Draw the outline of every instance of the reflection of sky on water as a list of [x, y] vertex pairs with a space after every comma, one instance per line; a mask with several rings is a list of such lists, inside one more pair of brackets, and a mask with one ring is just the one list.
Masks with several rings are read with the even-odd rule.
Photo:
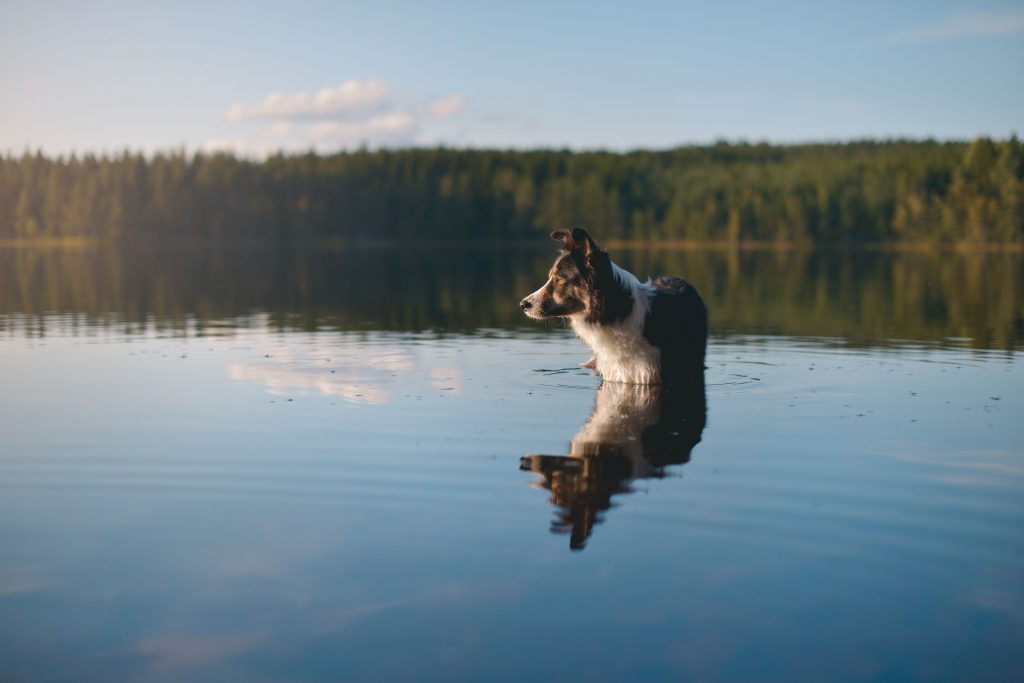
[[395, 385], [412, 380], [422, 382], [424, 388], [461, 393], [461, 372], [458, 368], [430, 365], [436, 360], [424, 353], [414, 353], [400, 342], [384, 342], [359, 348], [353, 353], [352, 349], [317, 341], [300, 349], [279, 340], [275, 343], [257, 337], [250, 340], [260, 348], [274, 348], [274, 353], [265, 353], [263, 358], [249, 363], [232, 363], [228, 369], [230, 379], [261, 383], [271, 395], [282, 397], [315, 394], [326, 397], [336, 397], [353, 403], [388, 404]]

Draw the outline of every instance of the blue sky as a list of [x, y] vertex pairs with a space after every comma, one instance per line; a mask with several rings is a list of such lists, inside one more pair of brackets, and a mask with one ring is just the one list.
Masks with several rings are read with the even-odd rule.
[[40, 147], [48, 152], [226, 148], [257, 156], [276, 149], [325, 151], [356, 146], [444, 144], [487, 147], [659, 148], [718, 139], [792, 141], [894, 136], [956, 138], [1024, 132], [1024, 2], [761, 2], [757, 3], [447, 2], [15, 2], [0, 0], [0, 149], [11, 151]]

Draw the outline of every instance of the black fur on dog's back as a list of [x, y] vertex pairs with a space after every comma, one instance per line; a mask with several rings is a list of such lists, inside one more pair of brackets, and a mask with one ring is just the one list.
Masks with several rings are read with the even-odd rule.
[[651, 308], [645, 323], [643, 335], [652, 345], [661, 349], [662, 379], [667, 382], [690, 381], [703, 377], [708, 331], [708, 314], [707, 309], [697, 290], [689, 283], [677, 277], [658, 277], [650, 283], [656, 290], [651, 303]]

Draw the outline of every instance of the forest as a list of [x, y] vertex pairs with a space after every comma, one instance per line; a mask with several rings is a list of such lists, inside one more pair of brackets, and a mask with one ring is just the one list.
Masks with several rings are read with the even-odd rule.
[[582, 225], [605, 240], [669, 242], [853, 245], [916, 242], [1020, 245], [1024, 240], [1024, 146], [1016, 136], [1006, 140], [940, 141], [897, 140], [788, 145], [730, 143], [628, 152], [549, 150], [517, 151], [429, 148], [361, 150], [331, 154], [274, 155], [260, 161], [223, 154], [124, 154], [51, 157], [38, 153], [0, 156], [0, 240], [14, 241], [71, 237], [132, 242], [335, 243], [497, 242], [533, 240], [555, 228]]

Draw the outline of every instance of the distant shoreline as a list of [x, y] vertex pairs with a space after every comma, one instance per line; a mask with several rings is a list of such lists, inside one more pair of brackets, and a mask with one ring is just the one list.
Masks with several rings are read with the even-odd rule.
[[[225, 249], [247, 250], [252, 249], [283, 248], [339, 250], [344, 249], [445, 248], [486, 249], [500, 246], [530, 249], [548, 246], [543, 237], [536, 240], [500, 240], [496, 241], [436, 240], [411, 241], [391, 240], [341, 240], [328, 238], [321, 240], [255, 240], [243, 242], [232, 240], [211, 241], [193, 240], [116, 240], [77, 236], [63, 237], [15, 238], [0, 239], [0, 248], [11, 249], [69, 250], [118, 248]], [[875, 242], [836, 244], [743, 240], [737, 242], [684, 240], [634, 240], [611, 239], [601, 241], [606, 248], [625, 250], [658, 249], [677, 251], [851, 251], [870, 251], [891, 252], [1024, 253], [1024, 243], [986, 243], [919, 241], [897, 242]]]

